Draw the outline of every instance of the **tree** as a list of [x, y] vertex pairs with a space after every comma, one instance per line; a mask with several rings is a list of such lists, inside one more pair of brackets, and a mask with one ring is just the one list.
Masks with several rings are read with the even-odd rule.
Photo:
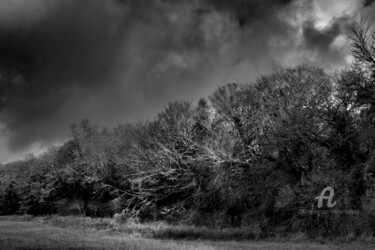
[[375, 32], [373, 29], [372, 25], [365, 21], [361, 21], [361, 23], [355, 23], [351, 28], [348, 34], [349, 38], [352, 40], [352, 48], [351, 53], [358, 63], [363, 65], [370, 71], [372, 78], [375, 78]]
[[17, 184], [15, 182], [11, 182], [5, 189], [0, 196], [0, 214], [3, 215], [10, 215], [15, 214], [18, 212], [20, 205], [20, 198], [18, 192]]

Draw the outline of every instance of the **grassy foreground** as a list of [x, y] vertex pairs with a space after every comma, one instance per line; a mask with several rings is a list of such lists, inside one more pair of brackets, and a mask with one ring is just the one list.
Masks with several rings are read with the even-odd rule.
[[[193, 240], [159, 239], [146, 238], [134, 230], [133, 232], [103, 226], [103, 220], [93, 221], [89, 218], [60, 217], [46, 218], [33, 218], [27, 219], [20, 217], [0, 217], [0, 249], [69, 249], [73, 250], [84, 249], [140, 249], [144, 250], [153, 249], [159, 250], [170, 249], [193, 250], [234, 249], [331, 249], [375, 249], [375, 244], [372, 240], [367, 242], [362, 241], [336, 243], [318, 242], [308, 242], [304, 240], [300, 242], [296, 240], [288, 242], [242, 241], [212, 241], [199, 239]], [[87, 221], [83, 228], [83, 221]], [[63, 222], [69, 223], [70, 225], [64, 224]]]

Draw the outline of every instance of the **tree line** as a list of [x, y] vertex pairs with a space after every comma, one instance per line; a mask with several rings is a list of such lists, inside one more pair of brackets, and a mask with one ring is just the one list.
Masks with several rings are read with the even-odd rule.
[[[86, 216], [112, 216], [116, 213], [125, 218], [136, 217], [142, 220], [162, 220], [183, 222], [215, 227], [256, 225], [262, 232], [267, 233], [277, 229], [287, 231], [301, 230], [331, 234], [339, 234], [349, 227], [356, 232], [375, 231], [374, 189], [375, 173], [375, 34], [367, 24], [354, 26], [349, 35], [352, 40], [352, 54], [356, 61], [340, 71], [329, 74], [322, 69], [305, 65], [293, 68], [278, 68], [271, 74], [263, 76], [251, 84], [230, 83], [219, 88], [206, 99], [202, 99], [196, 104], [184, 101], [171, 102], [150, 121], [121, 124], [112, 129], [98, 127], [85, 120], [71, 126], [71, 135], [69, 140], [61, 146], [52, 148], [42, 155], [7, 164], [0, 168], [0, 214], [78, 214]], [[319, 214], [303, 215], [299, 213], [300, 209], [319, 211], [315, 197], [328, 185], [335, 190], [336, 209], [361, 211], [358, 215], [336, 214]]]

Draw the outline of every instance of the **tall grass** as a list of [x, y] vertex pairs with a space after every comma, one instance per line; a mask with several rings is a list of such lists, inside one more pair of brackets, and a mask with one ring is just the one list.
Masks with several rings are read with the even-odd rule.
[[61, 216], [51, 215], [53, 216], [36, 217], [34, 220], [53, 225], [65, 228], [85, 229], [94, 231], [97, 230], [103, 230], [123, 233], [129, 235], [160, 239], [198, 239], [219, 240], [223, 241], [230, 240], [260, 239], [260, 230], [255, 227], [250, 227], [234, 229], [234, 228], [213, 229], [205, 227], [195, 227], [197, 226], [179, 224], [177, 225], [171, 225], [164, 222], [140, 223], [136, 220], [131, 220], [131, 219], [124, 223], [120, 223], [111, 218], [97, 218], [68, 216]]
[[72, 216], [62, 216], [54, 215], [39, 217], [34, 217], [27, 215], [22, 216], [14, 216], [0, 217], [0, 220], [25, 221], [35, 221], [63, 228], [79, 229], [89, 231], [105, 231], [111, 233], [119, 233], [125, 235], [147, 238], [162, 239], [195, 240], [199, 239], [206, 240], [222, 241], [237, 240], [258, 240], [281, 241], [291, 241], [296, 242], [309, 240], [350, 242], [356, 240], [372, 241], [374, 238], [374, 231], [369, 227], [366, 229], [360, 230], [354, 222], [350, 225], [341, 225], [340, 234], [336, 236], [328, 234], [324, 234], [317, 231], [313, 233], [300, 231], [288, 232], [285, 227], [276, 228], [271, 232], [264, 233], [261, 229], [260, 225], [255, 223], [250, 226], [238, 228], [224, 228], [218, 229], [201, 226], [197, 226], [182, 224], [170, 224], [160, 221], [156, 222], [142, 223], [134, 219], [129, 219], [125, 221], [118, 218], [99, 218]]
[[[337, 241], [330, 241], [322, 237], [311, 242], [303, 232], [296, 233], [287, 237], [279, 235], [267, 238], [267, 242], [253, 240], [260, 239], [259, 230], [255, 227], [232, 229], [212, 229], [205, 227], [197, 227], [186, 225], [171, 225], [161, 222], [143, 224], [135, 220], [129, 220], [124, 223], [119, 223], [113, 218], [98, 218], [67, 216], [63, 217], [53, 215], [44, 217], [15, 216], [0, 217], [0, 249], [69, 249], [73, 250], [84, 249], [124, 249], [145, 250], [154, 249], [159, 250], [180, 249], [184, 250], [243, 249], [375, 249], [375, 243], [370, 235], [365, 235], [353, 243], [350, 233], [347, 240]], [[233, 241], [249, 239], [252, 241]]]

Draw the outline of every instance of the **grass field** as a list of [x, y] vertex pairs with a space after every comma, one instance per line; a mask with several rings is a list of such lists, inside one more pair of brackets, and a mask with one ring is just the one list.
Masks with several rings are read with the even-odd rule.
[[375, 242], [361, 242], [357, 241], [349, 243], [337, 243], [301, 242], [287, 242], [243, 241], [223, 241], [193, 240], [151, 239], [131, 234], [102, 229], [98, 230], [91, 228], [84, 229], [75, 227], [62, 227], [53, 225], [34, 220], [27, 221], [15, 220], [6, 217], [0, 219], [0, 250], [15, 249], [68, 249], [72, 250], [85, 249], [139, 249], [146, 250], [150, 249], [163, 250], [170, 249], [193, 250], [208, 250], [219, 249], [221, 250], [242, 249], [305, 249], [303, 250], [316, 249], [375, 249]]

